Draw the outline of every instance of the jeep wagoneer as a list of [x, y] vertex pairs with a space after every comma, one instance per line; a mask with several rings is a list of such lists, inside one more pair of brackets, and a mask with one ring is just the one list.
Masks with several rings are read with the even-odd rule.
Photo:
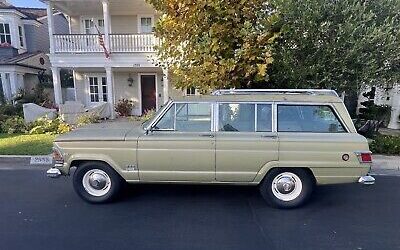
[[133, 183], [190, 183], [258, 185], [262, 197], [272, 206], [284, 208], [296, 207], [305, 203], [316, 185], [359, 182], [366, 184], [374, 184], [374, 178], [368, 175], [372, 159], [366, 138], [358, 134], [342, 101], [333, 90], [219, 90], [208, 96], [186, 97], [166, 103], [154, 117], [140, 126], [130, 124], [123, 126], [116, 122], [100, 124], [96, 127], [78, 129], [55, 140], [53, 154], [55, 166], [47, 171], [48, 177], [57, 177], [61, 175], [69, 175], [72, 167], [76, 168], [73, 174], [73, 186], [80, 197], [89, 202], [98, 203], [110, 201], [118, 194], [124, 182]]

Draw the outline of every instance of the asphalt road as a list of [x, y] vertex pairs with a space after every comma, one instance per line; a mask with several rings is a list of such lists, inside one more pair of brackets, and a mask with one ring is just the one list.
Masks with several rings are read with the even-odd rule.
[[255, 187], [225, 186], [148, 185], [129, 186], [118, 202], [104, 205], [91, 205], [80, 200], [73, 190], [70, 178], [62, 178], [54, 180], [46, 178], [44, 173], [45, 169], [32, 167], [19, 170], [6, 168], [0, 169], [0, 250], [27, 249], [83, 249], [87, 250], [118, 249], [210, 249], [227, 250], [242, 249], [250, 250], [257, 249], [400, 249], [400, 177], [378, 176], [375, 186], [348, 185], [319, 187], [314, 194], [312, 201], [303, 208], [291, 210], [279, 210], [268, 207], [262, 200]]

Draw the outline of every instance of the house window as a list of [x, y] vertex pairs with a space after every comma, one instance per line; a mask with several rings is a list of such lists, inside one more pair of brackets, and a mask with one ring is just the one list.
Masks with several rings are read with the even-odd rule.
[[106, 77], [102, 77], [102, 91], [103, 101], [106, 102], [108, 101], [107, 90], [107, 84]]
[[92, 102], [99, 102], [99, 93], [98, 78], [96, 77], [89, 77], [89, 82], [90, 100]]
[[153, 18], [151, 17], [141, 17], [140, 20], [140, 33], [152, 33], [153, 31]]
[[23, 30], [21, 26], [18, 26], [19, 36], [20, 46], [23, 47], [24, 47], [24, 41]]
[[187, 96], [196, 95], [196, 88], [192, 87], [188, 87], [186, 90], [186, 94]]
[[11, 44], [11, 37], [9, 24], [5, 23], [0, 23], [0, 42], [2, 43], [6, 43]]
[[106, 77], [100, 77], [94, 76], [88, 78], [89, 80], [89, 90], [90, 102], [94, 103], [99, 102], [107, 102], [108, 100], [108, 95], [107, 97], [108, 91]]

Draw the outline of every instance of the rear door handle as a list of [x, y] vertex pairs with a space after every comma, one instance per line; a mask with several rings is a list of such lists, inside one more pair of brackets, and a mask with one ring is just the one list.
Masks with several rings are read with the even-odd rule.
[[210, 134], [202, 134], [198, 135], [201, 137], [205, 137], [214, 138], [214, 135]]
[[264, 138], [269, 139], [277, 139], [278, 138], [277, 135], [263, 135], [260, 137]]

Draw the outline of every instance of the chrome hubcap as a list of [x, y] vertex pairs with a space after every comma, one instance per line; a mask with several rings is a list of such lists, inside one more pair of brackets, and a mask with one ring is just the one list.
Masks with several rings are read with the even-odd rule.
[[287, 194], [293, 191], [295, 187], [295, 181], [294, 179], [287, 176], [282, 176], [284, 177], [279, 178], [276, 184], [277, 189], [280, 193], [285, 194]]
[[278, 175], [273, 179], [271, 188], [274, 195], [276, 197], [281, 200], [286, 201], [290, 201], [295, 199], [301, 194], [302, 190], [302, 183], [300, 179], [296, 174], [289, 172], [285, 172]]
[[106, 194], [107, 194], [111, 187], [111, 180], [107, 173], [102, 170], [98, 169], [92, 169], [85, 173], [83, 177], [82, 182], [83, 186], [88, 193], [94, 196], [102, 196]]

